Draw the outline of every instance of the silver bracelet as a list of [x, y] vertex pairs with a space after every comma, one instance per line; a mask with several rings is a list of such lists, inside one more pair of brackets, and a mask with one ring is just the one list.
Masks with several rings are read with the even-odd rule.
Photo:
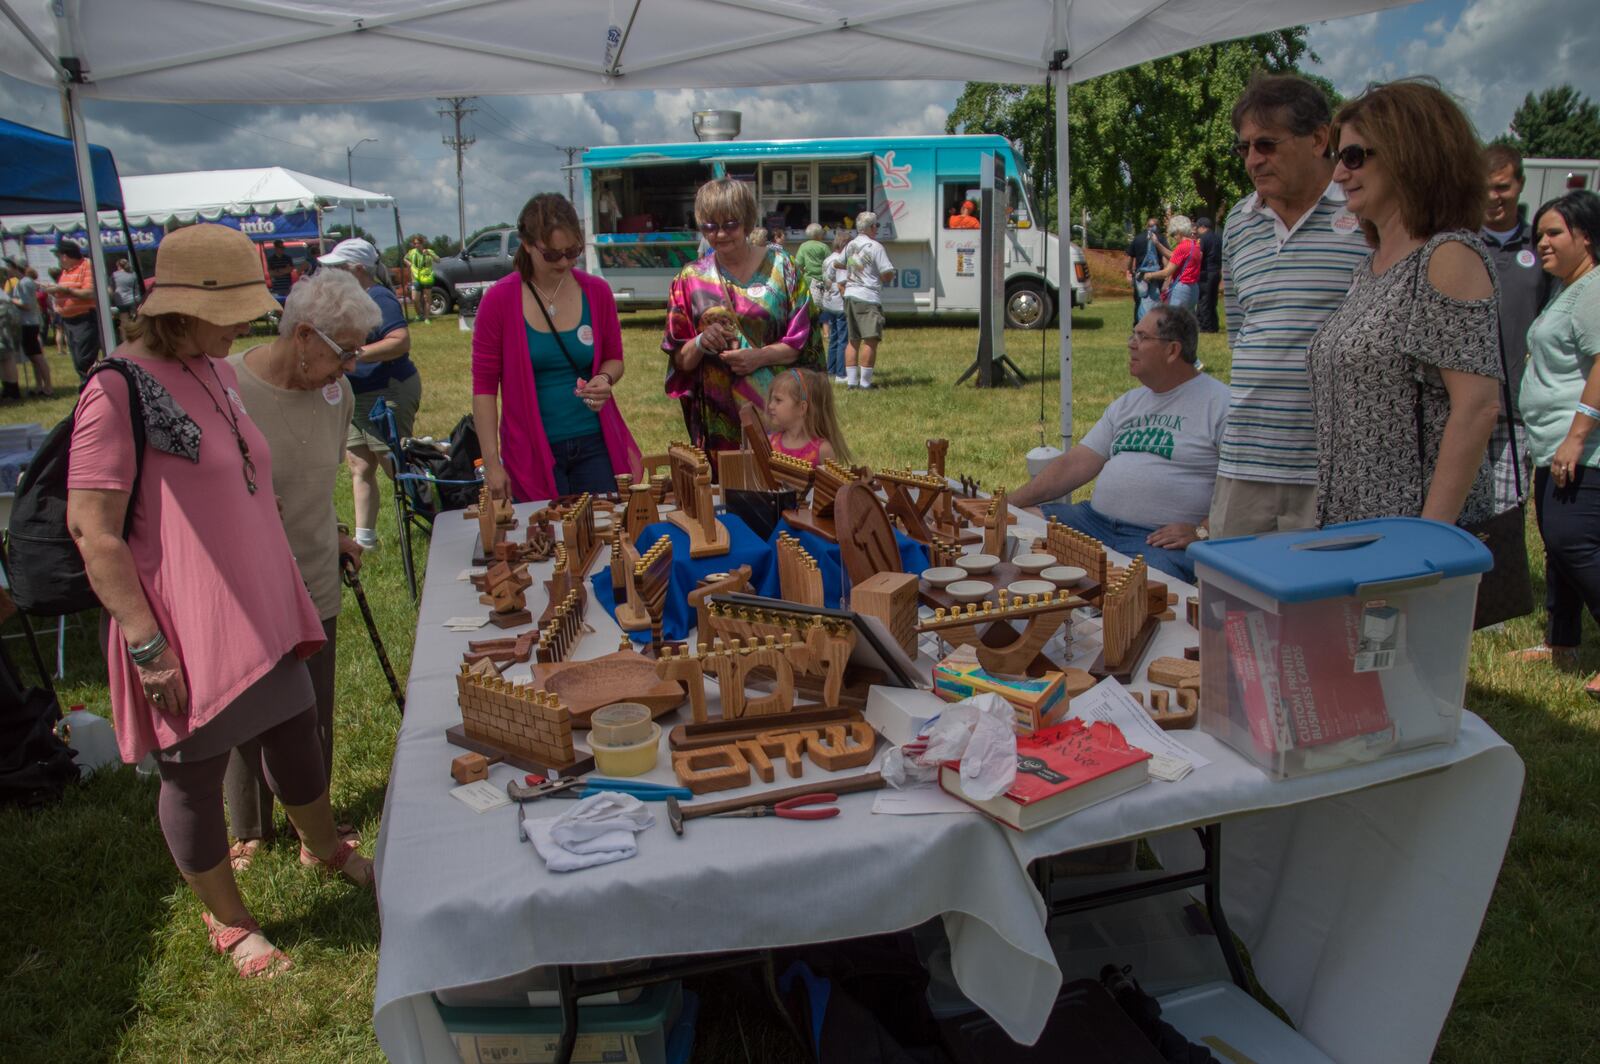
[[1600, 409], [1579, 401], [1576, 406], [1578, 412], [1593, 420], [1600, 421]]
[[136, 647], [129, 647], [129, 655], [136, 666], [144, 666], [155, 661], [165, 652], [169, 645], [164, 633], [158, 630], [157, 634], [148, 641]]

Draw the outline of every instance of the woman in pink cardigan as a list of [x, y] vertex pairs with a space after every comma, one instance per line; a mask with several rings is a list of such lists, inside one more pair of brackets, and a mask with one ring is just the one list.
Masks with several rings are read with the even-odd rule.
[[530, 501], [615, 490], [615, 474], [640, 474], [640, 453], [611, 394], [624, 373], [621, 332], [613, 295], [604, 281], [574, 268], [584, 246], [582, 226], [569, 200], [557, 194], [541, 194], [528, 201], [519, 215], [516, 270], [491, 286], [480, 303], [472, 343], [473, 411], [487, 485], [495, 496]]

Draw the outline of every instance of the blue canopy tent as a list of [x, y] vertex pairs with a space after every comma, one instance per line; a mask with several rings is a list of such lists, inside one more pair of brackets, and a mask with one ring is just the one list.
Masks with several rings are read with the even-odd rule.
[[[0, 118], [0, 215], [82, 211], [85, 200], [79, 179], [76, 149], [73, 140]], [[124, 201], [119, 177], [111, 152], [103, 146], [88, 145], [88, 154], [98, 210], [116, 210], [129, 248], [134, 247], [124, 211]], [[92, 226], [89, 252], [98, 283], [104, 291], [107, 280], [99, 251], [98, 226]], [[108, 300], [101, 300], [103, 336], [111, 337]], [[142, 269], [135, 253], [128, 260], [143, 289]]]
[[[0, 118], [0, 215], [11, 215], [81, 211], [83, 206], [80, 198], [73, 144], [66, 138]], [[110, 150], [92, 144], [89, 148], [99, 209], [120, 211], [124, 205], [118, 173]]]

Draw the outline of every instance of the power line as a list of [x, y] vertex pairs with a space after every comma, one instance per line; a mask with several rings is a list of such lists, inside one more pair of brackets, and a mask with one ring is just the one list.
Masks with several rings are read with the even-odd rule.
[[480, 101], [485, 111], [497, 119], [510, 130], [534, 144], [554, 150], [560, 150], [558, 146], [528, 133], [521, 129], [494, 108], [486, 101]]
[[440, 116], [449, 115], [454, 121], [454, 136], [443, 137], [443, 143], [454, 150], [456, 158], [459, 238], [464, 248], [466, 234], [463, 165], [464, 150], [476, 142], [476, 137], [463, 137], [461, 125], [463, 117], [478, 110], [464, 106], [467, 102], [477, 98], [469, 96], [438, 98], [451, 106], [437, 112]]

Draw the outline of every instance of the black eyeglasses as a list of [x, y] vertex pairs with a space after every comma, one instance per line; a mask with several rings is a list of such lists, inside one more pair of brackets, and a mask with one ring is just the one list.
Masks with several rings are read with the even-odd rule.
[[1256, 138], [1252, 140], [1237, 140], [1233, 146], [1234, 153], [1241, 159], [1247, 158], [1252, 148], [1259, 154], [1263, 156], [1272, 156], [1278, 147], [1286, 138]]
[[540, 253], [545, 261], [552, 264], [565, 260], [574, 261], [582, 255], [583, 251], [582, 245], [562, 250], [552, 250], [536, 243], [535, 247]]
[[1376, 150], [1357, 145], [1350, 145], [1340, 149], [1336, 154], [1337, 160], [1348, 170], [1353, 171], [1361, 169], [1367, 159], [1378, 154]]
[[710, 221], [701, 223], [699, 227], [703, 234], [709, 237], [716, 235], [720, 232], [724, 234], [731, 234], [743, 228], [743, 221], [734, 220], [720, 222]]

